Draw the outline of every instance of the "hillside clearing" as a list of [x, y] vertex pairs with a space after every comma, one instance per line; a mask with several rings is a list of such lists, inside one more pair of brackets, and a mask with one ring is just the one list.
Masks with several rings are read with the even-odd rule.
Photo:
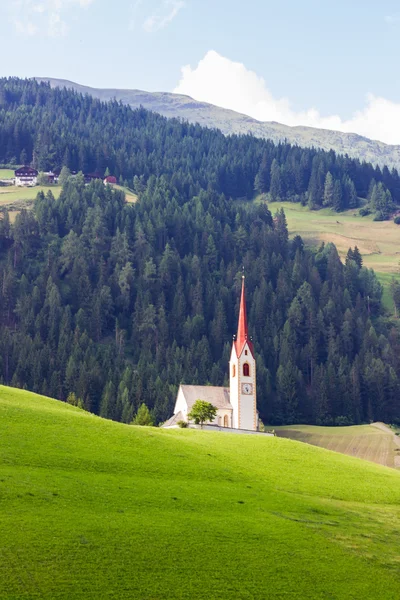
[[38, 186], [30, 188], [31, 187], [19, 187], [11, 186], [9, 187], [0, 187], [0, 209], [6, 209], [9, 211], [10, 221], [14, 222], [17, 215], [23, 209], [31, 209], [38, 193], [42, 191], [46, 194], [50, 189], [56, 199], [58, 198], [61, 192], [61, 186]]
[[5, 179], [10, 179], [14, 178], [14, 170], [8, 169], [1, 169], [0, 167], [0, 180]]
[[121, 186], [117, 185], [113, 185], [114, 188], [124, 192], [125, 194], [126, 202], [129, 203], [133, 203], [137, 202], [138, 198], [136, 194], [131, 190], [128, 188]]
[[323, 427], [308, 425], [294, 425], [275, 428], [277, 435], [317, 446], [384, 465], [392, 468], [396, 466], [397, 448], [393, 433], [387, 428], [381, 428], [374, 425], [366, 425], [346, 427]]
[[254, 436], [229, 436], [211, 432], [134, 427], [104, 420], [57, 401], [1, 386], [0, 393], [0, 598], [9, 600], [19, 598], [63, 599], [111, 598], [260, 599], [392, 599], [398, 598], [400, 537], [400, 475], [393, 470], [289, 440]]
[[375, 222], [372, 216], [362, 217], [358, 216], [358, 209], [352, 209], [341, 213], [337, 213], [329, 209], [323, 209], [313, 212], [297, 203], [283, 202], [270, 202], [269, 207], [273, 215], [278, 210], [283, 208], [287, 219], [290, 236], [300, 235], [307, 245], [319, 246], [323, 242], [331, 242], [335, 244], [342, 259], [346, 256], [348, 249], [357, 245], [362, 255], [365, 267], [373, 268], [384, 288], [383, 304], [387, 309], [393, 312], [393, 302], [389, 291], [390, 281], [394, 275], [400, 276], [400, 227], [392, 221]]

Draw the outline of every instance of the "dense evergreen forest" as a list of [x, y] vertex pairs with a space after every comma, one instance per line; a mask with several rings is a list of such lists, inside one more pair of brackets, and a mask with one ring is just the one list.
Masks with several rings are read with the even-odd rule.
[[267, 205], [236, 200], [253, 194], [254, 182], [265, 160], [293, 174], [293, 190], [305, 195], [315, 174], [315, 165], [341, 180], [351, 180], [358, 192], [380, 184], [396, 199], [398, 175], [330, 153], [273, 144], [246, 136], [225, 138], [221, 133], [167, 119], [142, 110], [133, 111], [116, 103], [104, 104], [90, 98], [26, 81], [2, 80], [0, 87], [0, 161], [9, 162], [23, 158], [42, 169], [66, 165], [73, 169], [108, 170], [132, 185], [140, 195], [138, 204], [127, 205], [123, 193], [96, 181], [86, 186], [82, 175], [67, 178], [59, 199], [39, 192], [33, 211], [22, 211], [12, 226], [5, 211], [0, 222], [0, 371], [2, 382], [66, 400], [72, 391], [88, 410], [129, 423], [144, 401], [157, 423], [170, 417], [179, 382], [221, 385], [227, 382], [232, 335], [236, 330], [242, 264], [246, 270], [249, 319], [257, 356], [258, 400], [262, 420], [272, 423], [304, 421], [323, 424], [358, 423], [375, 419], [400, 421], [400, 337], [398, 329], [381, 314], [382, 289], [373, 272], [364, 268], [357, 249], [350, 250], [345, 265], [331, 243], [312, 252], [299, 237], [289, 240], [284, 212], [272, 217]]
[[250, 136], [224, 136], [221, 132], [163, 117], [143, 109], [133, 110], [116, 102], [107, 103], [64, 89], [51, 89], [49, 85], [32, 80], [4, 79], [0, 80], [0, 164], [31, 164], [41, 172], [66, 166], [75, 171], [104, 173], [106, 168], [122, 182], [140, 192], [151, 176], [165, 176], [182, 199], [190, 199], [202, 189], [212, 190], [231, 198], [253, 197], [255, 191], [269, 194], [272, 201], [283, 198], [306, 203], [312, 208], [330, 206], [338, 211], [358, 205], [358, 197], [369, 199], [373, 211], [389, 213], [392, 202], [400, 204], [400, 179], [396, 170], [383, 169], [329, 152], [320, 151], [282, 144], [278, 145]]

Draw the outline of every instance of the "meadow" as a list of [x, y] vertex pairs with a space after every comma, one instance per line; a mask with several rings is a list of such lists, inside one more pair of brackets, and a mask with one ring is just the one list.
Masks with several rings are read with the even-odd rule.
[[0, 180], [3, 179], [10, 179], [14, 178], [14, 170], [10, 169], [4, 169], [0, 168]]
[[370, 461], [393, 468], [399, 461], [399, 445], [389, 429], [372, 424], [368, 425], [345, 427], [324, 427], [308, 425], [299, 425], [276, 427], [275, 431], [278, 436], [296, 440]]
[[23, 209], [31, 209], [34, 201], [38, 193], [42, 191], [46, 194], [48, 190], [51, 190], [55, 198], [58, 198], [61, 192], [61, 186], [50, 186], [22, 187], [9, 186], [5, 187], [0, 187], [0, 210], [6, 208], [9, 212], [11, 222], [14, 222], [17, 214]]
[[268, 599], [364, 599], [397, 600], [400, 581], [399, 565], [400, 545], [400, 475], [397, 471], [288, 439], [190, 430], [167, 430], [135, 427], [105, 420], [57, 401], [0, 386], [0, 599], [40, 598], [45, 600], [102, 598], [263, 600]]
[[[291, 237], [299, 234], [307, 245], [319, 246], [323, 242], [331, 242], [335, 244], [342, 259], [346, 256], [348, 249], [357, 245], [362, 255], [365, 267], [373, 268], [384, 288], [383, 304], [392, 313], [394, 308], [389, 288], [392, 277], [396, 275], [400, 277], [400, 227], [392, 221], [375, 222], [371, 215], [364, 217], [360, 217], [357, 209], [353, 209], [339, 213], [328, 209], [312, 211], [298, 203], [284, 202], [270, 202], [269, 207], [273, 215], [278, 209], [283, 208], [285, 212]], [[260, 197], [255, 201], [261, 201]]]
[[113, 185], [114, 188], [124, 192], [125, 194], [126, 202], [129, 203], [133, 203], [137, 202], [138, 198], [138, 197], [133, 191], [128, 188], [121, 186], [117, 185]]
[[[23, 187], [8, 186], [6, 187], [0, 187], [0, 210], [5, 207], [9, 212], [11, 222], [15, 221], [16, 216], [23, 208], [27, 209], [31, 209], [34, 201], [38, 193], [42, 190], [45, 194], [49, 190], [51, 190], [55, 198], [58, 198], [61, 192], [61, 186], [53, 185], [49, 186]], [[129, 189], [116, 185], [115, 188], [125, 192], [126, 200], [129, 203], [135, 203], [137, 200], [137, 196]], [[1, 169], [0, 171], [0, 179], [1, 177]]]

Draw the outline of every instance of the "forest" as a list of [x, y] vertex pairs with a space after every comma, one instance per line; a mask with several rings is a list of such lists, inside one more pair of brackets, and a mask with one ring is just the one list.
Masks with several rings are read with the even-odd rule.
[[400, 178], [396, 169], [380, 168], [358, 160], [311, 148], [302, 148], [283, 143], [278, 145], [249, 135], [237, 136], [224, 136], [221, 132], [163, 117], [142, 109], [134, 110], [117, 102], [103, 103], [97, 99], [64, 89], [51, 89], [47, 83], [3, 77], [0, 81], [0, 164], [30, 164], [42, 172], [67, 166], [71, 171], [104, 174], [107, 168], [122, 183], [140, 193], [150, 177], [164, 175], [182, 199], [188, 200], [202, 190], [212, 190], [229, 198], [252, 198], [255, 192], [268, 193], [271, 200], [286, 199], [307, 204], [312, 208], [329, 206], [338, 211], [357, 206], [359, 198], [368, 199], [373, 211], [383, 212], [385, 218], [394, 204], [400, 204]]
[[348, 424], [378, 420], [400, 422], [400, 332], [395, 323], [385, 317], [381, 303], [382, 289], [373, 272], [363, 267], [358, 249], [350, 249], [344, 265], [332, 243], [314, 250], [305, 247], [299, 236], [290, 241], [284, 213], [271, 214], [272, 205], [249, 202], [265, 162], [281, 172], [285, 196], [311, 193], [316, 181], [323, 182], [321, 205], [327, 173], [361, 195], [378, 186], [399, 202], [399, 174], [330, 153], [258, 140], [250, 136], [225, 137], [220, 133], [112, 103], [106, 104], [66, 90], [51, 90], [47, 85], [13, 79], [0, 81], [0, 162], [28, 162], [41, 169], [66, 166], [74, 170], [103, 172], [107, 169], [138, 192], [139, 202], [127, 205], [123, 192], [96, 181], [86, 186], [82, 175], [67, 178], [59, 198], [39, 192], [32, 211], [22, 211], [12, 225], [5, 210], [0, 221], [0, 381], [64, 400], [73, 395], [88, 410], [105, 417], [130, 423], [144, 401], [157, 424], [170, 417], [179, 383], [223, 385], [228, 382], [228, 360], [237, 322], [242, 265], [246, 272], [249, 324], [256, 350], [258, 407], [263, 421], [273, 424], [303, 422], [326, 424]]

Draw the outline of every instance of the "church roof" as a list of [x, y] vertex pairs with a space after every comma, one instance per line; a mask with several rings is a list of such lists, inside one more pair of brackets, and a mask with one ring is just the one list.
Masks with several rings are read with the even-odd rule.
[[175, 426], [177, 425], [179, 421], [185, 420], [183, 415], [181, 411], [179, 411], [179, 412], [175, 414], [163, 424], [163, 427], [170, 427]]
[[243, 274], [242, 283], [242, 288], [241, 295], [239, 316], [237, 336], [236, 335], [235, 347], [237, 356], [240, 356], [247, 341], [247, 343], [253, 356], [254, 354], [253, 344], [250, 339], [248, 334], [247, 313], [246, 309], [245, 288], [245, 278]]
[[217, 409], [228, 409], [232, 410], [232, 406], [230, 402], [230, 393], [229, 388], [212, 386], [188, 385], [182, 385], [180, 386], [187, 404], [188, 410], [189, 412], [196, 400], [201, 400], [212, 403]]

